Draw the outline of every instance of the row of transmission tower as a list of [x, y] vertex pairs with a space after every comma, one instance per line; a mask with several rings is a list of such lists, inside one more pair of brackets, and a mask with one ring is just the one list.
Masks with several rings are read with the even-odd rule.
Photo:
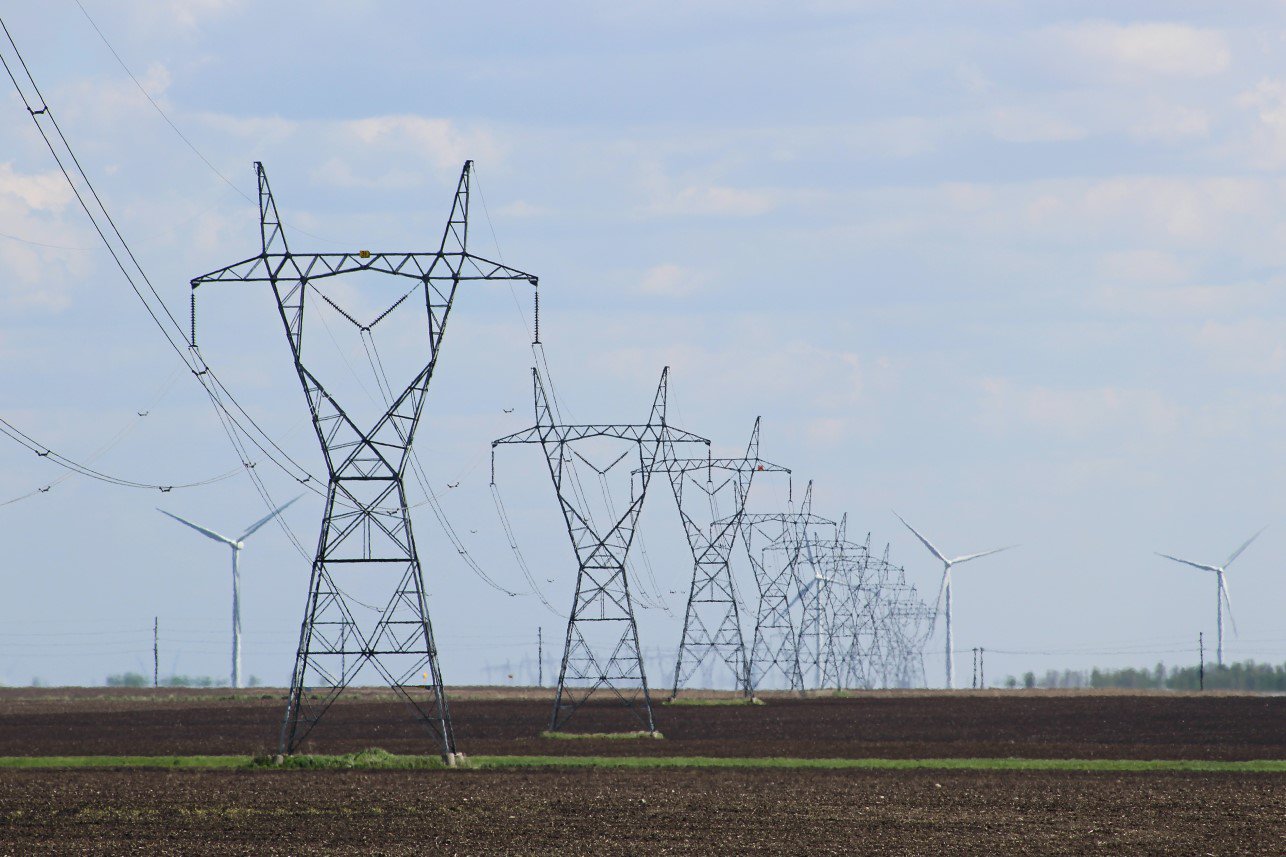
[[[741, 457], [711, 457], [709, 440], [668, 422], [668, 370], [663, 372], [645, 421], [630, 423], [577, 423], [565, 418], [549, 378], [532, 369], [534, 426], [493, 441], [492, 485], [497, 448], [513, 444], [541, 447], [577, 568], [549, 727], [560, 730], [595, 694], [625, 709], [650, 733], [656, 728], [633, 600], [631, 550], [649, 487], [660, 477], [672, 491], [692, 558], [690, 586], [669, 695], [681, 694], [703, 664], [722, 664], [739, 690], [749, 697], [761, 688], [906, 686], [922, 678], [922, 655], [930, 614], [899, 569], [865, 545], [846, 541], [844, 525], [811, 514], [811, 483], [799, 507], [771, 514], [747, 512], [753, 482], [789, 470], [759, 458], [759, 420]], [[310, 576], [292, 679], [279, 739], [281, 754], [298, 751], [344, 690], [369, 666], [406, 701], [448, 761], [456, 760], [456, 738], [431, 623], [424, 568], [415, 544], [405, 481], [408, 466], [420, 472], [412, 448], [459, 287], [483, 280], [538, 282], [536, 277], [469, 250], [471, 162], [465, 162], [439, 247], [426, 252], [293, 252], [262, 164], [256, 164], [259, 202], [259, 252], [193, 280], [191, 350], [196, 351], [196, 289], [217, 284], [266, 284], [271, 291], [326, 467], [325, 507]], [[384, 404], [363, 417], [311, 356], [310, 320], [321, 310], [351, 325], [371, 356]], [[375, 336], [396, 323], [403, 342], [408, 317], [423, 338], [422, 357], [403, 378], [388, 378]], [[732, 573], [740, 544], [758, 589], [748, 607]], [[361, 286], [376, 282], [376, 302], [353, 303], [353, 278]]]
[[[598, 692], [631, 713], [642, 730], [655, 731], [652, 693], [644, 666], [632, 592], [629, 556], [648, 489], [655, 477], [668, 481], [692, 558], [688, 595], [669, 694], [677, 698], [698, 671], [712, 663], [749, 699], [761, 688], [782, 687], [797, 691], [828, 688], [908, 687], [923, 681], [923, 650], [932, 626], [932, 613], [887, 554], [873, 555], [868, 544], [847, 541], [845, 521], [835, 522], [812, 514], [811, 482], [798, 509], [772, 513], [748, 513], [748, 500], [757, 474], [790, 474], [789, 469], [760, 458], [760, 422], [757, 418], [744, 453], [738, 457], [712, 457], [709, 440], [669, 424], [667, 416], [668, 369], [663, 372], [646, 424], [564, 423], [539, 371], [532, 369], [536, 425], [494, 441], [492, 445], [529, 444], [541, 446], [578, 566], [550, 726], [557, 731]], [[739, 542], [753, 572], [757, 591], [749, 609], [738, 590], [733, 568]], [[619, 509], [610, 499], [628, 485], [628, 501]]]

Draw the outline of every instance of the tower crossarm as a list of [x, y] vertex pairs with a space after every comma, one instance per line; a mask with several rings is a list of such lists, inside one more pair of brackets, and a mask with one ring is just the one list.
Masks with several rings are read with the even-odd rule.
[[789, 468], [758, 459], [734, 458], [672, 458], [658, 463], [654, 469], [672, 474], [698, 472], [705, 469], [719, 470], [734, 473], [757, 472], [769, 472], [792, 473]]
[[[790, 524], [802, 526], [836, 526], [836, 522], [832, 520], [808, 513], [747, 513], [742, 516], [741, 522], [743, 526], [748, 526], [775, 523]], [[724, 523], [724, 518], [714, 522], [714, 527]]]
[[[580, 425], [535, 426], [492, 441], [492, 447], [505, 444], [542, 443], [556, 443], [565, 444], [596, 437], [612, 438], [640, 443], [701, 443], [709, 445], [710, 440], [690, 432], [672, 427], [641, 424], [586, 424]], [[652, 470], [664, 470], [663, 465], [657, 463]]]
[[313, 254], [269, 253], [261, 254], [194, 278], [191, 283], [194, 288], [208, 282], [270, 282], [284, 278], [313, 281], [344, 274], [367, 271], [420, 280], [507, 280], [539, 282], [535, 275], [468, 253], [378, 252], [358, 251], [354, 252]]

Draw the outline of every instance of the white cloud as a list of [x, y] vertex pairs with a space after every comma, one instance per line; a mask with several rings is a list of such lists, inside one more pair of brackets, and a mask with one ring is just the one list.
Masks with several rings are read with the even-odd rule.
[[1174, 284], [1182, 281], [1190, 275], [1188, 267], [1181, 263], [1173, 254], [1149, 249], [1134, 249], [1106, 253], [1100, 261], [1100, 269], [1103, 277], [1114, 282], [1121, 282], [1153, 284]]
[[195, 31], [207, 22], [224, 16], [244, 5], [244, 0], [159, 0], [146, 0], [146, 2], [131, 4], [135, 28], [143, 27], [150, 31], [164, 31], [168, 29], [177, 29], [185, 31]]
[[1137, 116], [1126, 128], [1130, 136], [1137, 140], [1150, 142], [1175, 143], [1190, 137], [1207, 137], [1210, 131], [1210, 118], [1205, 110], [1173, 104], [1153, 105]]
[[640, 294], [662, 297], [685, 297], [699, 290], [706, 280], [705, 276], [699, 272], [673, 264], [662, 264], [652, 267], [643, 273], [637, 290]]
[[156, 62], [150, 64], [147, 71], [139, 78], [139, 82], [146, 93], [153, 99], [158, 99], [169, 89], [173, 80], [172, 75], [167, 67], [160, 63]]
[[501, 215], [518, 218], [538, 217], [550, 214], [550, 208], [543, 206], [537, 205], [521, 200], [516, 200], [496, 208], [496, 213]]
[[1286, 79], [1264, 79], [1259, 81], [1254, 88], [1239, 95], [1236, 103], [1243, 108], [1254, 111], [1257, 123], [1252, 129], [1249, 142], [1253, 160], [1260, 166], [1274, 168], [1286, 163]]
[[236, 116], [227, 114], [201, 113], [193, 116], [215, 131], [245, 140], [254, 141], [256, 147], [266, 142], [282, 143], [299, 130], [300, 123], [277, 116]]
[[390, 115], [351, 120], [343, 123], [342, 131], [353, 139], [369, 146], [401, 150], [413, 150], [440, 169], [457, 168], [467, 159], [474, 157], [490, 161], [498, 159], [498, 146], [487, 132], [479, 130], [463, 130], [450, 120], [412, 115]]
[[1237, 373], [1277, 374], [1286, 369], [1286, 327], [1280, 320], [1251, 317], [1229, 322], [1211, 320], [1204, 323], [1195, 334], [1194, 341], [1222, 367]]
[[0, 269], [7, 274], [0, 282], [0, 307], [11, 312], [30, 310], [57, 312], [71, 305], [71, 293], [75, 280], [84, 275], [83, 260], [74, 259], [68, 264], [66, 253], [0, 239]]
[[1056, 44], [1068, 52], [1081, 70], [1094, 71], [1104, 69], [1121, 74], [1138, 74], [1190, 78], [1208, 77], [1227, 71], [1232, 53], [1222, 32], [1174, 23], [1119, 24], [1101, 20], [1051, 27], [1047, 32]]
[[1010, 107], [993, 109], [988, 116], [987, 124], [992, 135], [997, 139], [1007, 142], [1027, 143], [1032, 142], [1053, 142], [1079, 140], [1087, 136], [1086, 129], [1058, 115], [1035, 109]]
[[715, 185], [693, 185], [681, 189], [665, 197], [655, 200], [648, 208], [648, 213], [660, 215], [696, 215], [711, 216], [752, 217], [768, 213], [776, 207], [776, 202], [772, 193], [762, 190], [754, 190]]
[[606, 349], [597, 363], [600, 369], [617, 376], [633, 375], [642, 383], [651, 378], [652, 366], [668, 365], [679, 378], [702, 378], [709, 389], [719, 389], [722, 396], [779, 402], [785, 406], [825, 412], [813, 418], [830, 417], [859, 403], [867, 390], [864, 363], [856, 353], [824, 347], [801, 341], [773, 342], [773, 331], [756, 325], [738, 333], [736, 343], [724, 347], [678, 344], [650, 348], [627, 346]]
[[848, 421], [844, 419], [831, 417], [812, 420], [805, 427], [805, 436], [812, 445], [829, 446], [837, 444], [846, 438], [849, 430]]
[[1092, 303], [1096, 306], [1117, 313], [1129, 312], [1150, 316], [1203, 316], [1252, 311], [1263, 307], [1280, 288], [1261, 282], [1245, 282], [1222, 284], [1202, 284], [1151, 286], [1128, 282], [1103, 285], [1094, 292]]
[[16, 197], [29, 209], [35, 211], [58, 212], [65, 208], [74, 198], [71, 190], [61, 173], [54, 171], [36, 174], [19, 174], [14, 170], [12, 162], [0, 163], [0, 194]]
[[359, 176], [345, 158], [337, 156], [328, 159], [313, 171], [312, 178], [320, 184], [346, 188], [381, 189], [394, 189], [419, 184], [423, 181], [423, 176], [407, 171], [394, 168], [382, 170], [377, 174]]
[[1116, 250], [1122, 243], [1159, 245], [1191, 250], [1193, 241], [1245, 241], [1248, 228], [1259, 228], [1264, 218], [1273, 216], [1277, 188], [1262, 181], [1238, 177], [1124, 175], [1102, 179], [1058, 179], [1009, 184], [951, 183], [928, 189], [900, 188], [880, 192], [882, 216], [909, 208], [949, 219], [945, 225], [966, 229], [972, 234], [1023, 231], [1030, 237], [1045, 237], [1052, 241], [1086, 241], [1103, 250]]
[[976, 64], [968, 62], [957, 65], [953, 77], [960, 86], [968, 92], [975, 94], [981, 94], [991, 91], [995, 85], [993, 81], [986, 76]]
[[1179, 425], [1180, 410], [1157, 391], [1116, 387], [1078, 388], [1060, 388], [1040, 385], [1024, 386], [1003, 378], [988, 378], [979, 383], [982, 395], [978, 420], [984, 427], [1006, 435], [1016, 428], [1029, 428], [1078, 439], [1094, 434], [1127, 432], [1135, 438], [1143, 438], [1171, 432]]

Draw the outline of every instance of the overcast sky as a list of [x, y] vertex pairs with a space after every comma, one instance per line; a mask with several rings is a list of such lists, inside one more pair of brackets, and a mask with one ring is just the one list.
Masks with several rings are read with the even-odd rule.
[[[795, 489], [815, 478], [815, 509], [884, 544], [930, 600], [941, 569], [892, 514], [895, 509], [953, 555], [1019, 542], [1022, 547], [956, 571], [956, 647], [986, 646], [989, 681], [1030, 669], [1194, 662], [1198, 631], [1213, 645], [1215, 580], [1154, 556], [1156, 550], [1217, 564], [1262, 525], [1270, 527], [1228, 573], [1240, 637], [1228, 636], [1229, 659], [1286, 660], [1286, 575], [1279, 560], [1286, 548], [1286, 277], [1286, 12], [1279, 3], [1128, 3], [1023, 3], [763, 2], [490, 4], [84, 1], [86, 8], [156, 102], [222, 175], [253, 196], [253, 160], [265, 162], [294, 250], [436, 249], [463, 159], [475, 158], [486, 207], [474, 206], [473, 247], [541, 277], [541, 330], [559, 393], [578, 420], [643, 421], [662, 365], [672, 367], [671, 420], [733, 453], [762, 414], [764, 457], [792, 468]], [[61, 453], [85, 460], [126, 430], [95, 466], [148, 483], [197, 481], [238, 464], [203, 394], [164, 344], [101, 247], [13, 93], [3, 94], [0, 112], [0, 414]], [[230, 592], [226, 549], [160, 516], [156, 505], [234, 534], [264, 513], [249, 479], [161, 495], [74, 478], [0, 510], [4, 592], [0, 600], [0, 682], [99, 683], [110, 673], [151, 669], [151, 617], [161, 616], [161, 673], [226, 675]], [[504, 678], [497, 665], [534, 657], [536, 628], [561, 641], [562, 620], [539, 604], [506, 548], [488, 488], [488, 441], [531, 424], [529, 291], [482, 284], [461, 294], [430, 394], [418, 450], [454, 526], [507, 597], [469, 571], [423, 506], [415, 519], [448, 684]], [[173, 310], [185, 316], [189, 279], [257, 252], [256, 209], [195, 155], [140, 93], [72, 1], [0, 7], [84, 166]], [[202, 291], [199, 333], [206, 356], [268, 431], [315, 472], [321, 462], [270, 294], [255, 285]], [[279, 528], [262, 529], [243, 555], [246, 673], [275, 684], [288, 679], [309, 568]], [[538, 450], [510, 447], [498, 457], [498, 482], [544, 593], [560, 612], [570, 605], [575, 567]], [[645, 647], [676, 646], [689, 566], [671, 496], [650, 494], [642, 531], [661, 604], [639, 611]], [[0, 447], [0, 502], [54, 482], [57, 467], [14, 445]], [[303, 545], [314, 545], [322, 502], [310, 494], [286, 514]], [[759, 512], [784, 507], [787, 486], [764, 479], [751, 503]], [[266, 465], [258, 469], [281, 500], [298, 491]], [[927, 649], [929, 682], [942, 682], [940, 637]]]

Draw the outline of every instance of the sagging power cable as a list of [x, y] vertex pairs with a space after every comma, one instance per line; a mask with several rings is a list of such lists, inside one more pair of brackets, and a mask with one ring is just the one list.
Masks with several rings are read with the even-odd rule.
[[[275, 504], [266, 486], [256, 472], [247, 442], [290, 477], [315, 493], [323, 494], [316, 479], [281, 447], [254, 421], [210, 367], [158, 292], [122, 234], [81, 164], [4, 21], [0, 17], [0, 27], [13, 59], [6, 55], [5, 44], [0, 42], [0, 61], [50, 153], [97, 234], [147, 314], [171, 348], [201, 385], [211, 402], [224, 432], [265, 505], [275, 509]], [[281, 518], [276, 521], [304, 556], [309, 556]]]

